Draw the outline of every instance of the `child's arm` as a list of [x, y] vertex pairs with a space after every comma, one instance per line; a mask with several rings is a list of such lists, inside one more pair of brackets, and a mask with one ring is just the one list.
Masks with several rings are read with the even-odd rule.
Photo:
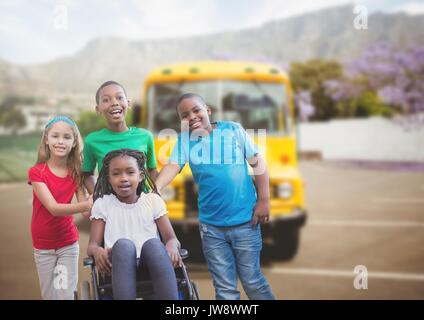
[[94, 193], [94, 189], [96, 182], [96, 178], [93, 172], [85, 172], [83, 173], [84, 177], [84, 185], [90, 195]]
[[162, 238], [165, 243], [167, 251], [175, 268], [182, 265], [182, 259], [179, 253], [179, 250], [181, 246], [176, 236], [172, 226], [169, 219], [167, 215], [164, 215], [159, 218], [155, 220]]
[[181, 168], [179, 164], [174, 163], [170, 163], [166, 165], [165, 165], [161, 171], [160, 172], [155, 182], [158, 191], [161, 192], [161, 190], [171, 182], [177, 175], [180, 172]]
[[46, 209], [54, 216], [65, 216], [91, 210], [93, 203], [92, 198], [85, 201], [74, 204], [62, 204], [57, 202], [44, 182], [32, 182], [33, 189], [37, 197], [41, 202]]
[[158, 170], [155, 168], [153, 169], [149, 169], [148, 171], [149, 175], [153, 181], [156, 181], [157, 178], [159, 173], [158, 174]]
[[253, 169], [256, 180], [257, 198], [257, 202], [254, 210], [254, 214], [251, 221], [253, 225], [265, 223], [269, 220], [270, 210], [270, 202], [269, 179], [269, 175], [264, 158], [258, 154], [247, 160]]
[[96, 265], [100, 273], [110, 275], [111, 271], [112, 265], [109, 259], [109, 254], [112, 248], [103, 248], [102, 246], [104, 238], [105, 221], [98, 219], [93, 219], [91, 222], [90, 236], [87, 251], [87, 255], [94, 257]]
[[[78, 188], [78, 189], [76, 193], [76, 197], [78, 202], [83, 202], [87, 200], [93, 200], [92, 199], [92, 195], [89, 196], [88, 199], [87, 199], [84, 191], [83, 188]], [[91, 212], [90, 210], [86, 210], [88, 211], [81, 212], [82, 216], [86, 217], [84, 218], [89, 218], [91, 214]]]

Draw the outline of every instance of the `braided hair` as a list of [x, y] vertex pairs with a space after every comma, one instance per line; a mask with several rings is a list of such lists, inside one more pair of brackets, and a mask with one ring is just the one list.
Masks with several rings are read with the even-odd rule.
[[137, 162], [138, 167], [144, 178], [139, 184], [137, 188], [137, 195], [140, 195], [142, 191], [143, 193], [153, 192], [158, 194], [157, 188], [154, 182], [149, 175], [145, 167], [146, 159], [146, 155], [142, 152], [136, 150], [125, 148], [123, 148], [118, 150], [114, 150], [107, 153], [102, 162], [102, 168], [100, 171], [99, 176], [94, 189], [94, 193], [93, 197], [94, 201], [108, 194], [115, 194], [113, 189], [109, 182], [109, 167], [111, 160], [117, 157], [121, 157], [128, 156], [134, 158]]

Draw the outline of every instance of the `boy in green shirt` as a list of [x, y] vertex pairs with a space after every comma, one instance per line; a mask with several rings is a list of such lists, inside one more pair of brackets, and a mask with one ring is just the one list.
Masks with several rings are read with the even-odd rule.
[[114, 81], [107, 81], [100, 86], [96, 93], [96, 112], [105, 117], [107, 124], [107, 128], [92, 132], [85, 138], [84, 145], [84, 159], [82, 169], [84, 176], [84, 184], [90, 194], [93, 194], [96, 179], [94, 175], [95, 167], [100, 172], [104, 156], [110, 151], [125, 148], [135, 149], [145, 153], [147, 158], [146, 164], [149, 173], [154, 181], [157, 175], [156, 162], [154, 150], [153, 134], [149, 131], [144, 129], [133, 127], [128, 127], [125, 120], [125, 116], [130, 106], [130, 101], [127, 97], [124, 87], [120, 84]]

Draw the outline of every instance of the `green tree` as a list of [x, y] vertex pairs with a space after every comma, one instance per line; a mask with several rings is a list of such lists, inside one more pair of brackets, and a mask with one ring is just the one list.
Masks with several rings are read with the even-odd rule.
[[[81, 112], [77, 121], [77, 124], [80, 132], [83, 137], [92, 132], [106, 127], [107, 123], [105, 119], [102, 115], [98, 115], [95, 111], [85, 111]], [[131, 119], [132, 115], [131, 109], [127, 111], [126, 120], [127, 125], [131, 125], [132, 123]]]
[[394, 109], [384, 104], [375, 92], [368, 90], [363, 92], [357, 99], [353, 100], [354, 108], [354, 117], [383, 116], [389, 117], [396, 113]]
[[308, 91], [311, 93], [312, 103], [315, 107], [315, 113], [309, 120], [327, 120], [339, 116], [339, 111], [335, 102], [326, 94], [326, 90], [324, 85], [327, 80], [340, 79], [343, 77], [343, 66], [336, 60], [313, 59], [306, 62], [293, 62], [290, 67], [290, 76], [294, 91], [296, 94], [302, 91]]
[[77, 124], [80, 132], [83, 137], [92, 132], [106, 127], [106, 121], [103, 116], [98, 115], [96, 112], [92, 111], [84, 111], [80, 113], [79, 118], [77, 121]]
[[25, 127], [27, 123], [24, 115], [18, 105], [23, 103], [32, 104], [35, 100], [32, 98], [23, 97], [15, 96], [6, 96], [0, 104], [0, 126], [4, 127], [5, 129], [10, 130], [12, 134], [16, 134], [18, 130]]
[[24, 115], [21, 111], [21, 110], [16, 107], [10, 109], [5, 112], [1, 112], [0, 121], [0, 125], [7, 129], [11, 130], [11, 132], [14, 136], [16, 134], [18, 130], [25, 127], [27, 123]]

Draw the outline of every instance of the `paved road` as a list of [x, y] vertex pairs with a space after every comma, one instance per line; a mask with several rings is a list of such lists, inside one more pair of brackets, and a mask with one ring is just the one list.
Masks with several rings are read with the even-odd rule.
[[[301, 167], [306, 183], [306, 197], [310, 219], [302, 232], [302, 241], [298, 255], [291, 262], [281, 262], [264, 266], [263, 270], [275, 294], [278, 299], [424, 299], [424, 251], [422, 247], [424, 240], [424, 172], [384, 171], [336, 167], [325, 162], [302, 162]], [[24, 184], [0, 185], [0, 241], [1, 247], [0, 272], [0, 299], [36, 299], [40, 298], [30, 239], [31, 189]], [[190, 275], [197, 284], [202, 299], [213, 299], [214, 295], [210, 277], [204, 265], [188, 264]], [[359, 265], [366, 266], [368, 275], [367, 289], [355, 289], [354, 284], [355, 275], [354, 268]], [[81, 260], [85, 253], [88, 236], [81, 232]], [[80, 279], [88, 279], [88, 270], [80, 269]], [[359, 281], [363, 286], [365, 281]]]

